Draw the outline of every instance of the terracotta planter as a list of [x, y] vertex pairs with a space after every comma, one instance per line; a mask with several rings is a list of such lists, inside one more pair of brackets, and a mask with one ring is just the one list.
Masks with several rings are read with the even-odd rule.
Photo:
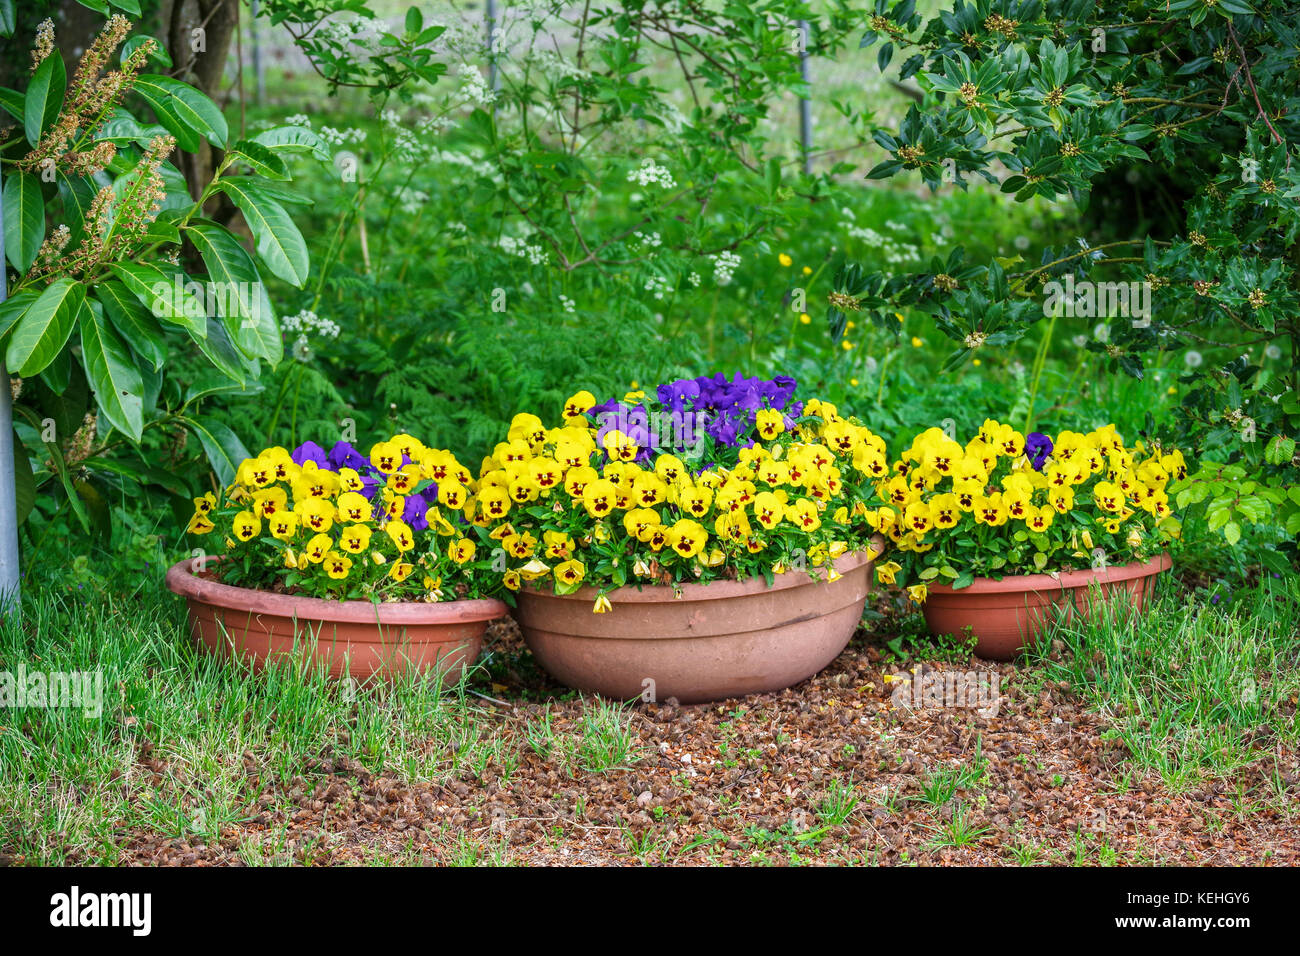
[[1135, 607], [1141, 610], [1154, 587], [1156, 576], [1171, 567], [1170, 555], [1162, 554], [1144, 563], [1060, 573], [1057, 577], [1047, 574], [1011, 576], [998, 580], [977, 577], [971, 586], [959, 590], [943, 585], [931, 585], [923, 609], [929, 630], [934, 634], [964, 635], [968, 625], [977, 640], [975, 654], [986, 659], [1010, 660], [1045, 631], [1045, 624], [1054, 619], [1063, 605], [1073, 613], [1089, 613], [1094, 593], [1090, 585], [1096, 583], [1104, 596], [1127, 591]]
[[366, 601], [334, 601], [234, 587], [192, 572], [189, 560], [176, 563], [166, 574], [166, 586], [187, 600], [192, 638], [216, 655], [244, 657], [259, 671], [270, 656], [294, 655], [323, 662], [332, 677], [351, 676], [361, 680], [371, 675], [392, 676], [410, 668], [439, 671], [452, 683], [478, 658], [487, 623], [508, 613], [505, 603], [491, 598], [441, 603], [396, 602], [376, 605]]
[[848, 643], [861, 618], [874, 564], [867, 553], [853, 552], [834, 561], [839, 580], [815, 580], [803, 571], [780, 574], [770, 589], [763, 578], [682, 585], [677, 596], [669, 586], [624, 587], [608, 594], [614, 610], [601, 614], [592, 613], [598, 590], [585, 587], [566, 597], [527, 588], [519, 593], [515, 615], [533, 655], [550, 674], [568, 686], [620, 700], [674, 698], [683, 703], [699, 703], [785, 688], [817, 673], [835, 659]]

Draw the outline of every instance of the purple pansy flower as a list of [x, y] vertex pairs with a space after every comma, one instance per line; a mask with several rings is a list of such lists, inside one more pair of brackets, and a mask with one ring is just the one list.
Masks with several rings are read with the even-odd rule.
[[329, 463], [325, 450], [319, 445], [311, 441], [307, 441], [300, 445], [290, 454], [294, 463], [300, 466], [304, 465], [308, 460], [316, 463], [318, 467], [327, 468]]
[[370, 462], [350, 443], [340, 440], [331, 449], [328, 456], [329, 463], [336, 469], [351, 468], [363, 474], [371, 470]]
[[1047, 458], [1053, 450], [1053, 444], [1050, 438], [1043, 433], [1033, 432], [1028, 435], [1025, 442], [1025, 452], [1033, 468], [1037, 471], [1042, 471]]

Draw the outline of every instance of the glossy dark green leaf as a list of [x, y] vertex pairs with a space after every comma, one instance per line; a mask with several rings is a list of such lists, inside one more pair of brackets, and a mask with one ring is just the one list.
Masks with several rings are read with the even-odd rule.
[[93, 389], [101, 417], [136, 442], [143, 436], [143, 381], [132, 354], [126, 343], [94, 302], [83, 302], [79, 316], [82, 356], [87, 379]]
[[230, 231], [214, 222], [198, 221], [187, 227], [187, 234], [208, 269], [210, 282], [221, 292], [219, 309], [228, 331], [241, 351], [250, 357], [264, 357], [275, 366], [283, 357], [282, 338], [271, 303], [253, 260]]
[[256, 195], [241, 184], [222, 179], [218, 184], [240, 209], [255, 239], [259, 256], [273, 274], [300, 288], [305, 284], [309, 271], [309, 253], [303, 237], [284, 208], [272, 200]]
[[3, 192], [4, 236], [6, 257], [19, 273], [26, 273], [35, 260], [45, 236], [45, 211], [40, 182], [37, 176], [27, 172], [12, 171], [5, 177]]
[[216, 421], [201, 423], [187, 417], [181, 421], [199, 440], [220, 484], [227, 485], [233, 482], [239, 465], [250, 456], [247, 449], [233, 431]]
[[43, 132], [51, 127], [61, 108], [66, 88], [66, 72], [61, 55], [57, 48], [45, 57], [32, 75], [25, 97], [24, 106], [24, 131], [29, 143], [33, 146], [37, 144]]
[[165, 335], [156, 316], [133, 294], [120, 282], [110, 280], [98, 284], [95, 288], [95, 293], [110, 321], [135, 352], [151, 365], [155, 371], [161, 369], [167, 354]]
[[206, 335], [206, 311], [204, 303], [195, 296], [193, 287], [182, 273], [166, 273], [154, 266], [129, 262], [112, 264], [111, 269], [127, 288], [159, 319], [182, 327], [193, 334]]
[[11, 372], [23, 377], [36, 375], [52, 362], [68, 340], [85, 297], [85, 288], [81, 283], [65, 277], [53, 281], [26, 310], [10, 334], [6, 350], [6, 365]]

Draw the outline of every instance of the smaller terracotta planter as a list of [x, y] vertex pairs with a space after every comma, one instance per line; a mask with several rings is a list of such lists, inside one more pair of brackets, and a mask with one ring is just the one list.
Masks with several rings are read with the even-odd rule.
[[608, 594], [614, 608], [606, 614], [592, 613], [597, 590], [586, 586], [565, 597], [539, 590], [521, 589], [515, 614], [530, 650], [544, 669], [565, 685], [619, 700], [676, 698], [680, 703], [700, 703], [786, 688], [818, 673], [844, 650], [859, 623], [872, 578], [873, 563], [867, 553], [853, 552], [834, 560], [840, 579], [827, 582], [825, 567], [817, 581], [804, 571], [779, 574], [770, 588], [763, 578], [683, 585], [676, 591], [668, 586], [623, 587]]
[[1104, 598], [1118, 592], [1128, 592], [1136, 609], [1142, 609], [1154, 588], [1156, 576], [1171, 567], [1171, 557], [1166, 552], [1144, 563], [1059, 573], [1011, 576], [1002, 579], [976, 578], [971, 586], [958, 590], [945, 585], [930, 585], [923, 610], [930, 633], [963, 636], [968, 626], [977, 640], [975, 653], [984, 659], [1011, 660], [1031, 643], [1040, 639], [1048, 622], [1055, 619], [1063, 605], [1072, 613], [1090, 614], [1095, 593], [1090, 585], [1097, 584]]
[[363, 679], [375, 674], [390, 677], [409, 669], [439, 672], [452, 683], [478, 658], [487, 623], [508, 613], [505, 603], [491, 598], [440, 603], [398, 602], [375, 605], [366, 601], [334, 601], [241, 588], [222, 583], [209, 574], [195, 574], [188, 559], [171, 566], [165, 577], [167, 587], [187, 600], [192, 638], [215, 655], [246, 658], [260, 671], [269, 658], [294, 655], [323, 662], [331, 676]]

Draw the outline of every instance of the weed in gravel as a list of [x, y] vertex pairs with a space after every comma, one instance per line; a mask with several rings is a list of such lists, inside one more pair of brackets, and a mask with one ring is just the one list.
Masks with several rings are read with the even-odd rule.
[[959, 848], [975, 845], [983, 835], [990, 831], [988, 826], [975, 826], [972, 821], [969, 809], [959, 801], [954, 807], [951, 817], [946, 821], [935, 826], [924, 827], [932, 835], [926, 846], [932, 849], [938, 849], [946, 847]]
[[832, 780], [817, 808], [818, 818], [825, 824], [832, 826], [843, 825], [858, 806], [860, 802], [850, 776], [849, 782], [845, 783], [838, 780]]

